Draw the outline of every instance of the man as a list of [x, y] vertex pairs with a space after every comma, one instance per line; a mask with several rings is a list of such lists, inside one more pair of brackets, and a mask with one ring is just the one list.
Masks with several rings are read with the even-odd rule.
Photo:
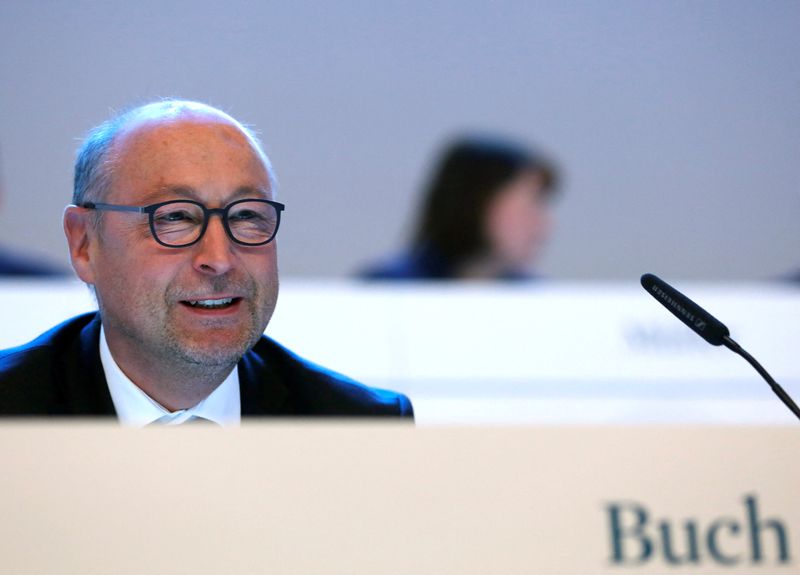
[[74, 270], [95, 292], [100, 312], [79, 316], [56, 327], [25, 346], [0, 352], [0, 413], [11, 415], [116, 415], [122, 423], [140, 427], [155, 422], [173, 424], [199, 419], [237, 426], [242, 416], [287, 415], [310, 416], [413, 416], [412, 406], [406, 396], [363, 386], [305, 361], [263, 335], [279, 295], [275, 236], [284, 206], [273, 199], [275, 181], [270, 163], [254, 136], [229, 115], [203, 104], [185, 101], [165, 101], [142, 106], [109, 121], [92, 131], [77, 155], [73, 204], [65, 209], [64, 226]]

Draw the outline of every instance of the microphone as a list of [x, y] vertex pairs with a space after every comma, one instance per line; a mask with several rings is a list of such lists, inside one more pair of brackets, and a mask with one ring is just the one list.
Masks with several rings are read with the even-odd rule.
[[641, 276], [641, 283], [643, 287], [675, 316], [709, 343], [716, 346], [724, 345], [724, 338], [729, 336], [730, 332], [726, 326], [686, 296], [653, 274], [648, 273]]
[[687, 326], [709, 343], [716, 346], [723, 345], [746, 360], [766, 381], [774, 392], [794, 415], [800, 419], [800, 409], [786, 392], [754, 358], [730, 337], [729, 329], [721, 322], [685, 295], [655, 275], [648, 273], [641, 276], [641, 283], [644, 289]]

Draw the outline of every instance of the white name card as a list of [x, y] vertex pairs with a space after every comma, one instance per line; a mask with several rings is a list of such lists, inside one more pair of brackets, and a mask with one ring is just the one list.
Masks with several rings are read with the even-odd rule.
[[[407, 392], [414, 403], [419, 424], [574, 424], [653, 423], [794, 424], [794, 418], [747, 362], [723, 348], [711, 347], [677, 320], [634, 281], [628, 283], [588, 284], [547, 282], [513, 285], [479, 284], [405, 284], [385, 285], [345, 282], [291, 280], [283, 282], [278, 307], [266, 332], [300, 355], [371, 385]], [[730, 327], [734, 339], [753, 354], [794, 398], [800, 401], [800, 289], [786, 284], [682, 284], [675, 284]], [[22, 344], [55, 324], [78, 313], [95, 309], [89, 291], [79, 282], [8, 282], [0, 283], [0, 298], [8, 303], [0, 317], [0, 348]]]

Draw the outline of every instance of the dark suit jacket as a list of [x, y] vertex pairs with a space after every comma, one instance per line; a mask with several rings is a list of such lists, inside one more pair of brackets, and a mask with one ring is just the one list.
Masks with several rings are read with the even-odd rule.
[[[95, 312], [76, 317], [53, 328], [28, 344], [0, 352], [0, 415], [25, 416], [61, 415], [70, 416], [114, 416], [115, 411], [99, 356], [100, 315]], [[413, 410], [409, 399], [401, 394], [367, 387], [302, 359], [264, 335], [238, 364], [241, 396], [242, 416], [395, 416], [413, 418]]]

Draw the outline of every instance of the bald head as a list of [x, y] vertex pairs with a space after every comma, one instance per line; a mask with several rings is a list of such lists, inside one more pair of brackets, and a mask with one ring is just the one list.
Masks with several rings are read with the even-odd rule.
[[166, 100], [151, 103], [131, 109], [112, 118], [90, 131], [78, 153], [75, 164], [74, 185], [72, 203], [79, 206], [87, 201], [99, 201], [105, 198], [111, 185], [119, 157], [119, 144], [140, 132], [166, 125], [183, 122], [203, 124], [223, 124], [233, 127], [242, 134], [262, 163], [269, 177], [271, 190], [275, 190], [275, 178], [271, 164], [256, 136], [251, 131], [225, 112], [200, 102], [181, 100]]

